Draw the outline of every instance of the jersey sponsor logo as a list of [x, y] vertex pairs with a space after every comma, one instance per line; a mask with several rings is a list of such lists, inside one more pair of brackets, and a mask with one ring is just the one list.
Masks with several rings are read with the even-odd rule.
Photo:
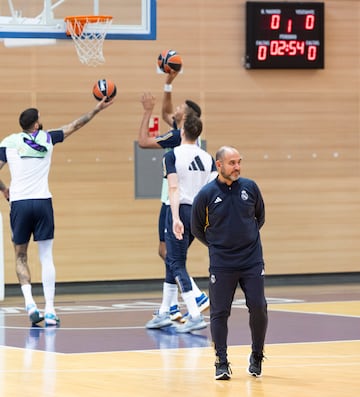
[[189, 166], [189, 170], [198, 171], [205, 171], [205, 169], [204, 165], [199, 156], [196, 156]]

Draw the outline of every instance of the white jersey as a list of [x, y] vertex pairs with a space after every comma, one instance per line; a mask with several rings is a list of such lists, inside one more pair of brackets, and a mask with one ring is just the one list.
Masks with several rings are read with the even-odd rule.
[[164, 176], [173, 173], [177, 173], [179, 184], [179, 199], [180, 204], [192, 204], [194, 198], [201, 188], [217, 175], [214, 161], [210, 154], [205, 151], [195, 144], [182, 144], [164, 155]]
[[11, 201], [15, 201], [27, 199], [43, 199], [52, 197], [48, 185], [48, 178], [51, 162], [53, 147], [50, 147], [45, 157], [41, 158], [21, 158], [18, 154], [17, 150], [13, 148], [6, 148], [6, 154], [11, 176], [11, 182], [9, 188], [9, 193]]
[[[45, 153], [38, 157], [26, 156], [23, 152], [24, 147], [14, 144], [17, 140], [17, 134], [12, 135], [10, 141], [5, 139], [0, 143], [0, 147], [5, 151], [6, 156], [0, 155], [0, 159], [7, 162], [9, 167], [11, 178], [9, 189], [10, 202], [21, 200], [32, 199], [47, 199], [52, 197], [51, 193], [49, 189], [48, 180], [54, 144], [62, 142], [64, 138], [63, 131], [57, 130], [50, 133]], [[29, 151], [33, 150], [30, 147]]]

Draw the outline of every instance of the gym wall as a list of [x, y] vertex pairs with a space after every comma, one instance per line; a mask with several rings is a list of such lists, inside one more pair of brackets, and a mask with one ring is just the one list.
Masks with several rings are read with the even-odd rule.
[[[106, 77], [116, 82], [118, 91], [116, 103], [60, 145], [55, 146], [50, 182], [54, 203], [56, 229], [54, 251], [58, 282], [150, 279], [164, 277], [164, 266], [157, 254], [158, 244], [157, 223], [161, 198], [135, 199], [134, 145], [143, 113], [140, 97], [144, 91], [151, 91], [157, 99], [154, 115], [161, 116], [161, 102], [165, 77], [156, 72], [156, 57], [164, 49], [171, 48], [181, 52], [185, 67], [173, 84], [173, 103], [178, 104], [188, 98], [198, 102], [203, 109], [204, 133], [208, 151], [214, 155], [218, 147], [229, 144], [237, 147], [244, 157], [242, 175], [256, 180], [262, 191], [266, 205], [267, 217], [262, 236], [267, 274], [275, 275], [358, 271], [360, 262], [359, 242], [360, 238], [359, 106], [360, 2], [355, 0], [325, 0], [325, 70], [247, 70], [242, 66], [245, 47], [245, 0], [182, 0], [181, 2], [157, 1], [157, 41], [106, 41], [104, 47], [106, 62], [102, 67], [90, 68], [80, 64], [71, 41], [47, 47], [6, 48], [0, 43], [0, 77], [2, 92], [0, 99], [1, 138], [10, 133], [19, 131], [18, 118], [21, 111], [29, 107], [39, 107], [45, 129], [59, 127], [75, 119], [95, 106], [91, 88], [97, 79]], [[17, 282], [8, 218], [9, 204], [2, 198], [0, 208], [4, 220], [5, 280], [8, 284]], [[208, 275], [208, 258], [206, 248], [196, 241], [189, 250], [188, 269], [193, 277]], [[36, 245], [31, 242], [29, 254], [33, 282], [42, 281]], [[1, 169], [0, 178], [9, 183], [8, 166]], [[160, 132], [166, 132], [167, 126], [160, 119]], [[154, 175], [155, 184], [162, 175]]]

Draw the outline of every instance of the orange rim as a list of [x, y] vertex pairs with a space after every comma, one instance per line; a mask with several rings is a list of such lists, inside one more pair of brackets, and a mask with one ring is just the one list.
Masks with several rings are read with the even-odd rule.
[[76, 35], [81, 35], [82, 32], [85, 24], [88, 23], [103, 23], [111, 21], [113, 18], [112, 16], [104, 15], [85, 15], [83, 16], [68, 16], [64, 18], [64, 20], [67, 24], [66, 35], [71, 36], [71, 32], [68, 28], [69, 25], [71, 25]]

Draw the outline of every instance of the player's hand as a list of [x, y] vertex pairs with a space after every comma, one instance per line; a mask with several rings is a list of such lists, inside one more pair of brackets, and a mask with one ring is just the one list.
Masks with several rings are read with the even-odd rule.
[[184, 227], [183, 222], [182, 224], [181, 220], [174, 220], [173, 223], [173, 232], [175, 236], [178, 240], [182, 240], [183, 239]]
[[107, 101], [106, 102], [107, 98], [106, 95], [102, 100], [98, 102], [97, 106], [96, 104], [96, 108], [99, 112], [100, 111], [110, 106], [114, 103], [115, 99], [116, 98], [113, 98]]
[[156, 102], [156, 98], [151, 93], [147, 92], [141, 96], [141, 102], [145, 111], [148, 110], [148, 111], [152, 111], [154, 107]]
[[176, 77], [179, 73], [179, 71], [176, 71], [172, 69], [170, 69], [170, 72], [166, 74], [166, 80], [165, 84], [171, 84]]

